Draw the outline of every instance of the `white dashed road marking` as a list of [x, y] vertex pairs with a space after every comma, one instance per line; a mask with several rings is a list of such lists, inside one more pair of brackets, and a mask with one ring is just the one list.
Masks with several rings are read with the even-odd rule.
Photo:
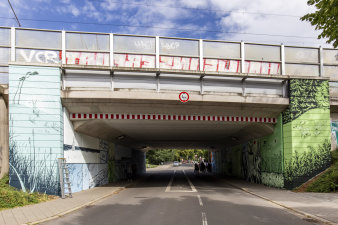
[[187, 179], [192, 191], [189, 192], [197, 192], [196, 188], [195, 187], [192, 183], [189, 178], [186, 174], [184, 170], [183, 171], [183, 172], [185, 176]]
[[208, 224], [207, 221], [206, 213], [202, 212], [202, 223], [203, 225], [207, 225]]
[[184, 170], [183, 171], [184, 174], [187, 179], [188, 182], [190, 186], [191, 190], [171, 190], [172, 185], [173, 181], [176, 171], [175, 169], [173, 176], [172, 176], [170, 181], [165, 191], [166, 192], [180, 193], [193, 192], [197, 192], [196, 188], [194, 186], [186, 174]]
[[174, 172], [172, 176], [166, 189], [165, 192], [172, 192], [170, 191], [173, 181], [176, 171], [175, 169]]
[[203, 203], [200, 195], [197, 195], [199, 202], [200, 206], [203, 206]]

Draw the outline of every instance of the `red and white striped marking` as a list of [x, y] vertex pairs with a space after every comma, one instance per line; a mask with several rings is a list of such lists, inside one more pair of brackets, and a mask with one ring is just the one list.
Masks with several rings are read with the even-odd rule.
[[92, 114], [74, 113], [70, 113], [70, 120], [86, 120], [99, 119], [122, 120], [160, 120], [193, 121], [213, 121], [236, 122], [247, 122], [270, 123], [277, 123], [277, 118], [259, 117], [254, 117], [232, 116], [218, 116], [196, 115], [178, 115], [156, 114], [125, 114], [121, 113], [109, 114], [104, 114], [96, 113]]

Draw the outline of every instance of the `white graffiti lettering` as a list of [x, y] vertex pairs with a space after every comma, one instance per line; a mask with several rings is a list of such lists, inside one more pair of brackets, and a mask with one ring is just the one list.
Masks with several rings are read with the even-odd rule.
[[142, 49], [148, 49], [146, 50], [150, 49], [153, 49], [153, 43], [150, 41], [135, 41], [134, 44], [137, 48]]
[[179, 42], [173, 42], [169, 43], [171, 42], [167, 42], [165, 43], [161, 42], [161, 48], [169, 50], [172, 49], [176, 49], [180, 46]]
[[52, 51], [44, 50], [38, 51], [40, 50], [26, 50], [22, 49], [18, 51], [20, 55], [24, 60], [25, 62], [29, 62], [48, 63], [60, 63], [60, 61], [59, 56], [57, 51]]
[[114, 66], [121, 67], [143, 68], [155, 68], [155, 56], [146, 55], [142, 55], [124, 54], [114, 54]]

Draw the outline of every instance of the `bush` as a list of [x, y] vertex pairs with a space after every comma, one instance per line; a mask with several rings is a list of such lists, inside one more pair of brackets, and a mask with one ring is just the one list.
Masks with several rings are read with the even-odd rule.
[[336, 151], [331, 152], [332, 162], [332, 164], [330, 168], [317, 179], [307, 187], [306, 191], [311, 192], [338, 192], [338, 149], [334, 150]]
[[0, 210], [10, 208], [32, 204], [34, 204], [51, 199], [56, 198], [53, 196], [49, 196], [45, 194], [37, 193], [38, 192], [30, 193], [24, 192], [15, 188], [10, 186], [9, 183], [9, 179], [8, 175], [0, 179]]

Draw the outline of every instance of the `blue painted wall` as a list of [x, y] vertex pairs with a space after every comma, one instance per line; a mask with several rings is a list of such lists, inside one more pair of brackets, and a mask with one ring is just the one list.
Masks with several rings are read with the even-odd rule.
[[9, 66], [9, 97], [10, 155], [10, 185], [26, 191], [35, 191], [44, 192], [48, 194], [59, 194], [59, 183], [57, 165], [57, 158], [63, 157], [63, 118], [60, 94], [60, 69], [51, 67], [17, 66]]

